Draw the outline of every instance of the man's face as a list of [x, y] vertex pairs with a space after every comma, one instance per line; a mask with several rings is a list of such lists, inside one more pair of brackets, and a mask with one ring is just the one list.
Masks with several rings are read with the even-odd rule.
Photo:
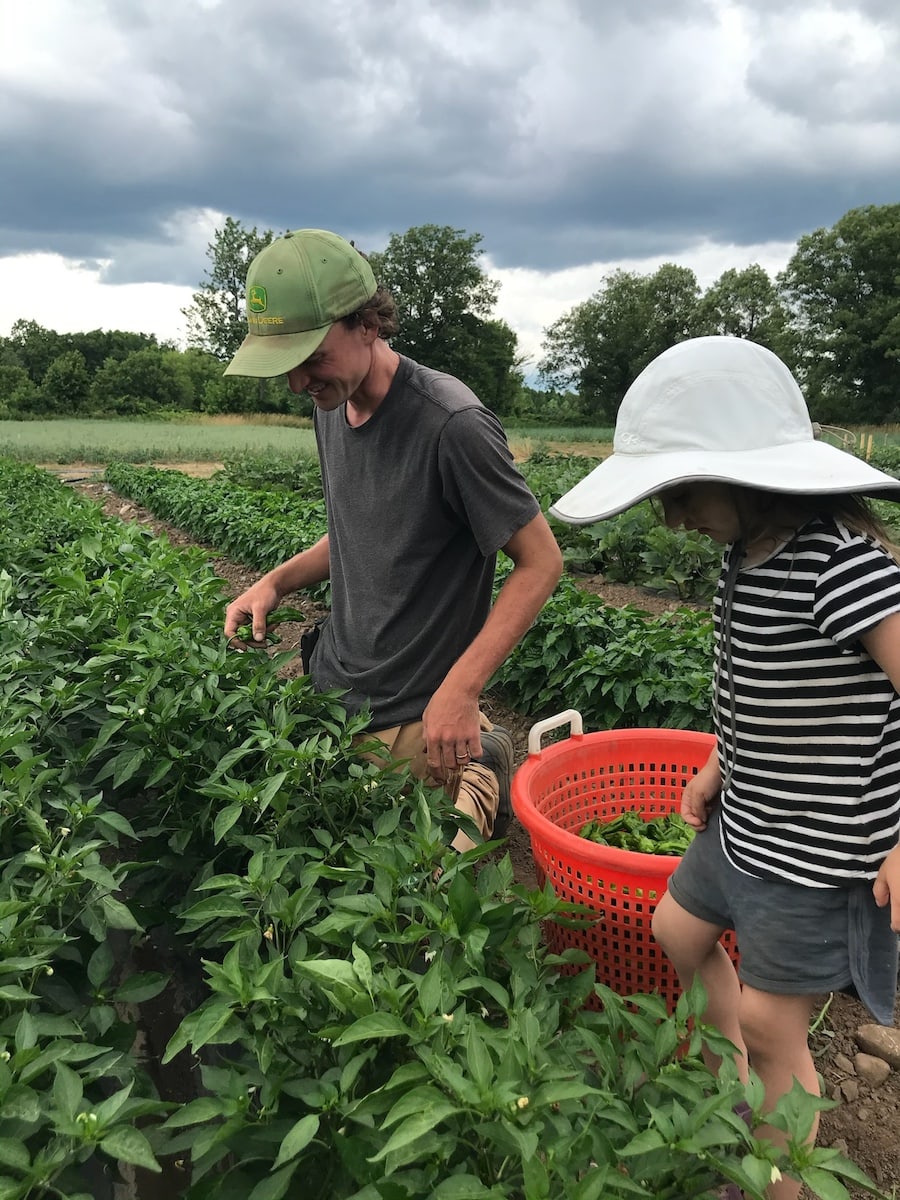
[[295, 394], [308, 393], [316, 406], [324, 411], [332, 411], [353, 397], [365, 380], [372, 366], [374, 331], [361, 324], [349, 328], [340, 320], [331, 328], [315, 352], [305, 361], [287, 373], [288, 385]]

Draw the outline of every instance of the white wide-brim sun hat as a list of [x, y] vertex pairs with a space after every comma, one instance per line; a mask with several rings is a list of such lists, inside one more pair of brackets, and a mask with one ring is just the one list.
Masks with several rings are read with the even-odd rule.
[[678, 482], [711, 480], [775, 492], [800, 494], [857, 493], [900, 501], [900, 482], [839, 448], [817, 439], [802, 392], [786, 365], [773, 353], [756, 343], [734, 337], [714, 336], [689, 339], [663, 352], [641, 372], [622, 400], [616, 423], [612, 454], [549, 508], [551, 516], [573, 525], [589, 524], [615, 515]]

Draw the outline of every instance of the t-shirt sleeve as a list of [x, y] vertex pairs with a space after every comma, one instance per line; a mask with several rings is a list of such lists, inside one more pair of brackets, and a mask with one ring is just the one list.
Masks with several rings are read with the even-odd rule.
[[439, 460], [444, 502], [469, 526], [482, 554], [488, 557], [506, 545], [512, 536], [532, 520], [540, 511], [540, 507], [515, 463], [502, 427], [495, 415], [486, 408], [474, 406], [455, 413], [447, 422], [440, 439]]
[[883, 549], [858, 535], [850, 535], [849, 539], [838, 546], [818, 578], [814, 604], [814, 615], [821, 631], [839, 645], [848, 646], [892, 613], [900, 611], [900, 567]]

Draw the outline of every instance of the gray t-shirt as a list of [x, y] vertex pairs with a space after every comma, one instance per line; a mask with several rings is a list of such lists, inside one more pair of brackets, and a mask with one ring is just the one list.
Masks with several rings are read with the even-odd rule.
[[540, 507], [515, 465], [500, 422], [461, 381], [401, 357], [397, 373], [381, 406], [357, 429], [347, 424], [344, 406], [332, 412], [315, 411], [315, 422], [328, 518], [332, 611], [312, 656], [310, 670], [317, 689], [346, 688], [343, 703], [354, 712], [368, 703], [373, 713], [372, 728], [380, 729], [417, 720], [449, 669], [481, 629], [490, 608], [497, 551], [538, 514]]

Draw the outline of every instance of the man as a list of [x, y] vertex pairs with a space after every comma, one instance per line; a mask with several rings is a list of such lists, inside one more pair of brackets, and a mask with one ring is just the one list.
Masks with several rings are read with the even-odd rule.
[[[368, 261], [349, 242], [324, 230], [303, 229], [286, 234], [263, 249], [250, 265], [247, 278], [248, 334], [225, 373], [267, 378], [286, 374], [292, 391], [311, 396], [328, 519], [328, 535], [265, 575], [226, 609], [225, 632], [229, 638], [248, 622], [257, 641], [265, 639], [265, 617], [288, 594], [330, 577], [333, 609], [305, 666], [318, 689], [345, 689], [344, 703], [354, 712], [368, 705], [372, 714], [371, 730], [386, 745], [387, 758], [408, 759], [412, 774], [444, 787], [486, 836], [502, 836], [512, 814], [508, 794], [514, 754], [509, 733], [491, 724], [479, 711], [480, 692], [532, 623], [561, 576], [561, 554], [537, 502], [515, 466], [500, 423], [462, 382], [395, 353], [385, 340], [398, 330], [392, 297], [377, 284]], [[496, 553], [502, 548], [515, 564], [491, 608]], [[461, 850], [473, 844], [460, 832], [453, 844]]]

